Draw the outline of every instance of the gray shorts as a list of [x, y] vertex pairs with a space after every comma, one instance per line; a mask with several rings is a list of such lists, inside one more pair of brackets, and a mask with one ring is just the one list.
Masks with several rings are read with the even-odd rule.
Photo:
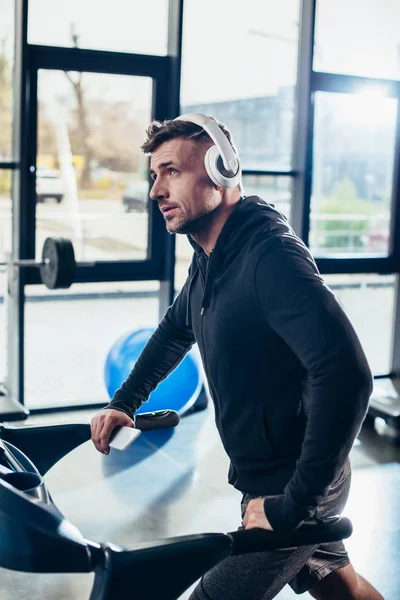
[[[190, 597], [190, 600], [270, 600], [288, 583], [297, 595], [309, 590], [319, 581], [335, 570], [350, 563], [343, 541], [313, 546], [306, 546], [234, 556], [224, 560], [204, 575]], [[317, 517], [331, 516], [342, 512], [347, 501], [350, 488], [351, 474], [350, 462], [347, 462], [340, 477], [331, 487], [328, 494], [317, 509]], [[248, 503], [252, 498], [261, 497], [244, 494], [241, 506], [243, 518]]]

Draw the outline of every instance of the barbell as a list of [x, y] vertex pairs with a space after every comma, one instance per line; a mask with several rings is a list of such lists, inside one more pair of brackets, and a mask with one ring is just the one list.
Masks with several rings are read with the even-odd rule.
[[39, 268], [41, 281], [49, 289], [69, 288], [72, 284], [74, 280], [76, 265], [74, 250], [72, 243], [68, 238], [52, 238], [50, 237], [45, 240], [42, 252], [42, 259], [39, 261], [32, 259], [23, 259], [13, 260], [11, 259], [7, 262], [0, 262], [0, 266], [25, 268], [23, 267], [34, 267]]

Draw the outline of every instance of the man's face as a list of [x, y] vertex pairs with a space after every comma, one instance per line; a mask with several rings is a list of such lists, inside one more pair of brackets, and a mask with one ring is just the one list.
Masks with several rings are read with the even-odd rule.
[[151, 158], [150, 173], [154, 181], [150, 194], [151, 199], [157, 201], [166, 222], [167, 230], [171, 233], [191, 233], [195, 234], [201, 232], [206, 225], [209, 216], [221, 204], [221, 196], [216, 187], [209, 178], [204, 167], [204, 157], [209, 145], [197, 143], [189, 139], [183, 138], [176, 138], [165, 142], [152, 153]]

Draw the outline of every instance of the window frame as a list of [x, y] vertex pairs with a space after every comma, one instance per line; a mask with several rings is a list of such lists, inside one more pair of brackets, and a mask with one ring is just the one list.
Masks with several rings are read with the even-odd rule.
[[[36, 206], [34, 172], [36, 153], [37, 113], [37, 69], [69, 70], [152, 77], [155, 82], [153, 97], [153, 118], [173, 118], [180, 113], [179, 97], [181, 70], [181, 56], [184, 0], [169, 0], [168, 56], [156, 56], [105, 51], [29, 45], [27, 41], [27, 0], [15, 0], [16, 20], [14, 87], [14, 151], [12, 160], [0, 163], [0, 168], [13, 170], [13, 257], [18, 258], [35, 258], [35, 210]], [[400, 273], [400, 81], [318, 72], [313, 70], [313, 53], [315, 34], [316, 0], [301, 0], [300, 29], [293, 138], [292, 166], [291, 170], [243, 170], [244, 175], [284, 176], [292, 179], [291, 222], [297, 234], [307, 243], [309, 235], [313, 153], [314, 96], [317, 91], [348, 93], [359, 91], [361, 85], [379, 85], [399, 101], [394, 164], [389, 257], [319, 258], [317, 264], [322, 274]], [[175, 238], [166, 232], [162, 216], [152, 205], [149, 217], [149, 254], [146, 261], [98, 262], [94, 268], [78, 264], [76, 281], [83, 282], [141, 280], [159, 279], [160, 283], [160, 313], [171, 301], [174, 294], [174, 272]], [[10, 323], [16, 342], [13, 346], [11, 387], [13, 399], [24, 404], [24, 355], [23, 350], [24, 328], [24, 284], [40, 284], [39, 274], [36, 269], [19, 270]], [[395, 300], [391, 375], [400, 373], [400, 289], [398, 276]], [[71, 407], [54, 407], [50, 411], [66, 409]], [[87, 404], [75, 408], [87, 408]]]
[[334, 258], [326, 257], [317, 257], [316, 261], [322, 273], [398, 273], [400, 269], [400, 199], [399, 195], [400, 175], [400, 81], [318, 72], [311, 68], [310, 81], [309, 123], [308, 128], [309, 134], [306, 170], [309, 174], [309, 184], [306, 192], [305, 203], [308, 213], [308, 218], [304, 220], [301, 236], [307, 245], [309, 241], [312, 176], [314, 141], [313, 129], [314, 123], [315, 96], [317, 92], [326, 92], [346, 94], [360, 93], [364, 89], [379, 87], [387, 97], [396, 98], [398, 102], [393, 169], [389, 249], [387, 256], [378, 255], [369, 257]]
[[[160, 119], [173, 118], [179, 114], [179, 91], [181, 56], [183, 0], [169, 0], [168, 29], [168, 56], [157, 56], [56, 47], [29, 45], [27, 41], [28, 21], [28, 0], [15, 0], [15, 61], [13, 79], [14, 96], [13, 115], [13, 160], [1, 163], [0, 168], [11, 168], [13, 172], [12, 200], [13, 204], [12, 245], [12, 259], [35, 259], [36, 202], [35, 183], [35, 171], [37, 147], [37, 75], [40, 68], [82, 71], [151, 77], [153, 81], [153, 95], [152, 118]], [[81, 282], [145, 280], [156, 280], [160, 281], [159, 300], [159, 314], [163, 314], [174, 298], [174, 265], [175, 239], [167, 233], [161, 213], [150, 204], [148, 247], [148, 257], [145, 261], [98, 262], [95, 267], [77, 265], [75, 281]], [[37, 268], [17, 269], [12, 294], [9, 299], [8, 322], [8, 364], [4, 393], [0, 390], [2, 414], [9, 420], [26, 418], [28, 412], [24, 405], [24, 346], [25, 322], [24, 318], [25, 284], [41, 284]], [[71, 409], [69, 407], [56, 406], [42, 411], [49, 412]], [[82, 404], [74, 409], [96, 408], [95, 406]]]
[[[28, 258], [35, 256], [36, 221], [35, 176], [37, 149], [37, 121], [38, 117], [37, 92], [38, 70], [56, 70], [150, 77], [153, 81], [153, 103], [151, 109], [152, 119], [163, 119], [172, 114], [171, 100], [165, 92], [168, 88], [171, 67], [169, 57], [139, 55], [129, 55], [104, 51], [28, 45], [30, 86], [29, 125], [28, 169], [25, 174], [28, 184], [28, 192], [25, 199], [26, 205], [22, 207], [26, 222], [25, 254]], [[83, 282], [146, 280], [162, 280], [165, 276], [165, 245], [167, 241], [167, 234], [162, 217], [152, 202], [149, 202], [149, 219], [147, 256], [145, 260], [97, 261], [91, 266], [77, 263], [75, 282]], [[26, 284], [40, 284], [40, 275], [37, 269], [27, 269]]]
[[[400, 275], [400, 81], [340, 74], [320, 72], [313, 69], [313, 51], [315, 44], [316, 8], [318, 0], [303, 0], [302, 5], [297, 100], [297, 128], [293, 168], [298, 171], [294, 183], [293, 222], [295, 231], [308, 246], [309, 242], [314, 135], [314, 106], [315, 94], [320, 91], [343, 93], [357, 93], [364, 87], [379, 86], [388, 96], [398, 99], [398, 110], [395, 137], [389, 249], [388, 256], [356, 257], [326, 257], [316, 258], [316, 262], [321, 274], [360, 274], [371, 273]], [[400, 375], [400, 277], [397, 277], [393, 322], [392, 363], [390, 373], [378, 377], [396, 376]]]

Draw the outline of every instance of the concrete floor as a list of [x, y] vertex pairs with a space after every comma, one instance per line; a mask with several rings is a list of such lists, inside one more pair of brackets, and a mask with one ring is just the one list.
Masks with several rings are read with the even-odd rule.
[[[68, 519], [77, 526], [85, 537], [94, 541], [108, 541], [127, 546], [139, 542], [192, 533], [232, 531], [236, 529], [240, 521], [239, 508], [240, 494], [226, 483], [228, 463], [215, 429], [212, 407], [205, 411], [185, 417], [171, 435], [155, 431], [144, 434], [125, 452], [112, 451], [109, 456], [100, 455], [89, 442], [73, 451], [51, 469], [45, 479], [55, 502]], [[379, 588], [386, 600], [398, 600], [400, 583], [397, 567], [400, 543], [399, 509], [400, 469], [400, 451], [377, 437], [370, 428], [364, 428], [352, 451], [353, 481], [351, 496], [345, 511], [354, 523], [354, 532], [347, 544], [354, 565], [362, 574]], [[17, 573], [0, 569], [0, 599], [8, 600], [88, 600], [93, 579], [93, 575], [45, 575]], [[69, 414], [38, 416], [28, 419], [33, 424], [60, 421], [74, 422], [89, 420], [92, 413], [73, 412]], [[287, 586], [278, 596], [278, 600], [290, 600], [296, 596]], [[189, 590], [180, 599], [188, 599]]]

